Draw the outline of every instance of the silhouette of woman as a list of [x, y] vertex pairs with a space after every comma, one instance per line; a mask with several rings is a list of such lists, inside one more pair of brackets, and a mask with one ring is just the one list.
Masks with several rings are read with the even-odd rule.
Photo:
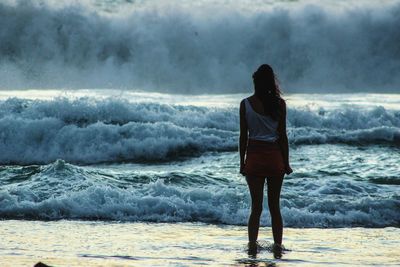
[[274, 241], [273, 251], [282, 251], [282, 243], [283, 225], [280, 210], [280, 195], [284, 174], [290, 174], [292, 170], [289, 163], [289, 158], [288, 141], [286, 131], [286, 105], [279, 90], [273, 70], [268, 64], [262, 64], [253, 75], [254, 91], [253, 95], [241, 101], [240, 106], [240, 139], [239, 143], [240, 155], [240, 173], [246, 176], [246, 180], [248, 185], [251, 197], [251, 212], [248, 222], [248, 228], [249, 250], [257, 250], [258, 245], [257, 241], [260, 221], [263, 205], [264, 187], [265, 179], [267, 179], [268, 195], [268, 204], [271, 217], [272, 229]]

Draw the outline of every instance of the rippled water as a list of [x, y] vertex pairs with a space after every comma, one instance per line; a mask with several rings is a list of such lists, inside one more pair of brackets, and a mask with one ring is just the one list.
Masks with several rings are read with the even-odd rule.
[[[2, 238], [0, 254], [0, 265], [5, 266], [31, 266], [40, 261], [53, 266], [206, 266], [234, 266], [239, 267], [256, 266], [366, 266], [370, 265], [389, 266], [396, 266], [400, 260], [398, 244], [399, 229], [390, 227], [381, 229], [359, 228], [319, 229], [300, 229], [284, 228], [284, 244], [288, 250], [281, 259], [274, 259], [273, 254], [266, 249], [261, 250], [256, 256], [248, 254], [246, 249], [247, 237], [246, 226], [212, 225], [200, 223], [120, 223], [61, 221], [56, 222], [14, 221], [0, 221], [0, 234]], [[266, 244], [271, 241], [271, 228], [262, 226], [260, 233], [261, 243]]]

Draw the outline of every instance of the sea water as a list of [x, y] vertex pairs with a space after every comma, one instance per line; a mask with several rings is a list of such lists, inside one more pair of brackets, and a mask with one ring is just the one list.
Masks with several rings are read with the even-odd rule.
[[[30, 266], [40, 261], [55, 266], [272, 266], [324, 266], [330, 264], [337, 266], [363, 266], [367, 265], [396, 266], [399, 262], [400, 190], [399, 185], [400, 95], [348, 94], [285, 94], [288, 108], [287, 124], [293, 173], [285, 177], [281, 197], [281, 206], [284, 223], [284, 245], [289, 249], [281, 259], [275, 259], [268, 250], [262, 250], [255, 257], [247, 254], [247, 222], [250, 206], [250, 198], [245, 180], [238, 172], [238, 146], [239, 101], [247, 95], [179, 95], [111, 90], [46, 91], [40, 90], [2, 91], [0, 103], [1, 160], [0, 173], [0, 265], [5, 266]], [[259, 237], [262, 242], [272, 242], [270, 217], [265, 203]]]
[[[275, 259], [267, 249], [263, 249], [255, 256], [249, 256], [246, 249], [247, 231], [246, 227], [233, 225], [207, 224], [197, 222], [187, 223], [169, 223], [82, 221], [37, 221], [7, 220], [0, 222], [1, 247], [0, 254], [0, 265], [7, 267], [32, 266], [39, 261], [52, 266], [156, 266], [211, 266], [221, 267], [226, 266], [239, 267], [291, 266], [399, 266], [398, 238], [400, 230], [392, 227], [382, 228], [284, 228], [284, 241], [287, 248], [281, 259]], [[272, 241], [266, 235], [271, 235], [271, 227], [260, 227], [260, 234], [263, 238], [262, 244], [267, 244]]]
[[[0, 216], [4, 219], [31, 219], [48, 220], [71, 219], [164, 222], [198, 222], [237, 225], [246, 225], [250, 201], [245, 178], [238, 173], [238, 148], [239, 103], [244, 95], [196, 96], [159, 94], [143, 96], [139, 93], [107, 91], [96, 92], [96, 96], [80, 96], [86, 91], [60, 92], [58, 98], [42, 99], [36, 95], [37, 91], [25, 91], [25, 97], [4, 97], [0, 100], [1, 166]], [[285, 178], [282, 192], [281, 207], [286, 227], [399, 227], [400, 217], [399, 183], [400, 95], [368, 95], [363, 94], [337, 95], [302, 95], [285, 95], [288, 108], [287, 122], [291, 164], [295, 172]], [[270, 219], [266, 211], [261, 218], [262, 225], [270, 225]], [[212, 99], [209, 104], [203, 99]]]
[[400, 64], [398, 46], [399, 40], [400, 0], [371, 1], [367, 0], [326, 1], [308, 0], [287, 1], [283, 0], [203, 0], [195, 1], [173, 0], [168, 1], [120, 0], [33, 0], [29, 1], [3, 0], [0, 4], [0, 42], [0, 89], [51, 88], [118, 88], [175, 93], [238, 93], [248, 91], [252, 86], [251, 75], [259, 65], [267, 63], [272, 66], [286, 91], [297, 92], [399, 92], [400, 77], [399, 72]]

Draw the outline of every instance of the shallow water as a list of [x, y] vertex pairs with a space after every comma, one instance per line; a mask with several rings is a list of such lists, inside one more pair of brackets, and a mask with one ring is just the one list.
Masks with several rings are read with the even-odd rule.
[[[125, 223], [66, 221], [49, 222], [37, 221], [0, 221], [0, 233], [2, 240], [0, 247], [0, 266], [30, 266], [39, 261], [56, 266], [244, 266], [362, 266], [372, 265], [387, 266], [398, 266], [400, 255], [398, 251], [400, 230], [392, 227], [379, 229], [353, 228], [329, 229], [310, 229], [285, 228], [284, 243], [288, 250], [281, 259], [275, 259], [270, 251], [262, 250], [255, 256], [249, 256], [246, 250], [247, 235], [246, 227], [225, 225], [212, 225], [200, 223]], [[262, 227], [260, 234], [262, 241], [271, 241], [270, 227]]]

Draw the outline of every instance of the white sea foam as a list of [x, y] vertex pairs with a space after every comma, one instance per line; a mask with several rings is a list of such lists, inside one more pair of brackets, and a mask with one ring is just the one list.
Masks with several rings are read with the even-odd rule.
[[[245, 183], [241, 182], [213, 185], [213, 184], [184, 187], [172, 183], [168, 184], [161, 180], [148, 183], [141, 183], [139, 187], [130, 186], [122, 188], [95, 177], [91, 177], [80, 168], [58, 161], [53, 164], [43, 167], [42, 171], [27, 181], [15, 186], [11, 184], [3, 186], [0, 192], [0, 218], [51, 219], [90, 219], [136, 221], [178, 222], [192, 221], [241, 225], [246, 224], [249, 210], [249, 197]], [[338, 227], [359, 226], [368, 227], [399, 226], [400, 218], [398, 211], [400, 202], [394, 193], [384, 186], [353, 181], [324, 179], [314, 180], [302, 179], [295, 183], [284, 185], [281, 205], [286, 226], [299, 227]], [[271, 225], [266, 208], [261, 220], [263, 225]], [[189, 174], [185, 179], [191, 179]]]
[[[90, 4], [78, 4], [79, 1], [56, 1], [52, 0], [18, 1], [7, 0], [0, 4], [0, 68], [0, 88], [136, 88], [175, 92], [239, 92], [251, 87], [251, 73], [262, 63], [268, 62], [275, 68], [285, 87], [293, 92], [317, 91], [324, 92], [342, 91], [398, 92], [400, 83], [398, 72], [400, 65], [399, 43], [400, 1], [373, 2], [357, 1], [329, 1], [322, 4], [318, 1], [278, 1], [274, 4], [257, 1], [199, 1], [134, 1], [130, 4], [106, 1], [102, 5], [107, 12], [100, 12]], [[123, 7], [114, 9], [115, 5]]]
[[[238, 110], [234, 108], [199, 107], [187, 105], [172, 105], [152, 103], [130, 103], [122, 99], [108, 99], [79, 98], [75, 99], [59, 98], [52, 100], [27, 100], [16, 98], [0, 101], [0, 162], [25, 164], [36, 163], [46, 163], [61, 159], [76, 163], [91, 163], [121, 161], [163, 161], [174, 160], [178, 157], [197, 155], [201, 153], [213, 151], [233, 151], [237, 149], [238, 127], [239, 123]], [[400, 112], [379, 107], [368, 109], [346, 107], [324, 111], [299, 107], [288, 109], [288, 134], [290, 142], [296, 144], [335, 143], [364, 144], [385, 143], [398, 146], [400, 138]]]

